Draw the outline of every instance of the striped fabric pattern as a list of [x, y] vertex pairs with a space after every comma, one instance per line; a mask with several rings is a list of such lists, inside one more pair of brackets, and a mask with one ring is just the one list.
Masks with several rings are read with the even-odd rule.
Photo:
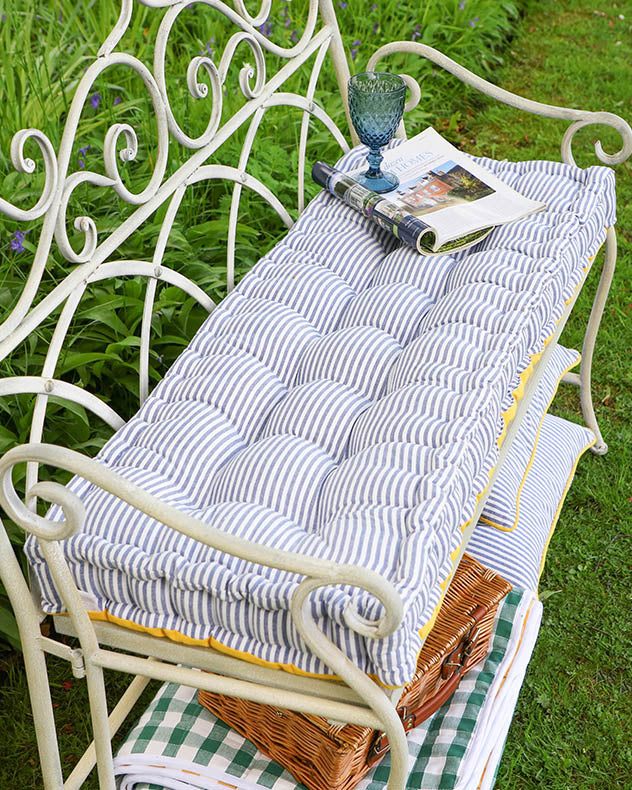
[[594, 443], [595, 437], [589, 429], [549, 414], [543, 417], [542, 425], [532, 464], [525, 479], [516, 529], [505, 533], [479, 520], [468, 545], [468, 553], [499, 573], [514, 585], [537, 592], [538, 584], [544, 562], [546, 550], [566, 495], [572, 481], [577, 463], [582, 454]]
[[[345, 627], [343, 611], [351, 605], [366, 619], [380, 618], [382, 605], [368, 593], [341, 587], [322, 587], [310, 599], [317, 624], [359, 667], [389, 685], [403, 685], [414, 672], [422, 629], [441, 597], [441, 584], [452, 570], [450, 558], [498, 459], [498, 441], [505, 427], [502, 412], [512, 406], [521, 375], [540, 351], [614, 218], [614, 175], [606, 168], [579, 169], [562, 164], [487, 162], [483, 164], [531, 198], [547, 195], [552, 207], [518, 223], [497, 229], [477, 248], [429, 259], [398, 247], [395, 239], [324, 192], [314, 199], [288, 234], [214, 311], [135, 417], [114, 436], [97, 458], [113, 470], [206, 523], [256, 541], [371, 568], [392, 581], [404, 600], [405, 614], [401, 627], [385, 640], [368, 640]], [[171, 531], [78, 478], [68, 485], [84, 499], [87, 515], [84, 531], [63, 544], [70, 568], [94, 610], [143, 627], [159, 629], [310, 672], [327, 673], [324, 663], [305, 650], [288, 613], [300, 577], [220, 555]], [[42, 589], [45, 612], [64, 610], [35, 539], [25, 549]], [[359, 147], [341, 159], [340, 168], [359, 166], [366, 151]]]
[[563, 374], [579, 362], [579, 353], [557, 345], [534, 394], [528, 410], [523, 419], [506, 462], [499, 471], [483, 511], [481, 520], [490, 525], [506, 531], [512, 531], [517, 526], [522, 488], [537, 446], [538, 436], [544, 415], [553, 399]]

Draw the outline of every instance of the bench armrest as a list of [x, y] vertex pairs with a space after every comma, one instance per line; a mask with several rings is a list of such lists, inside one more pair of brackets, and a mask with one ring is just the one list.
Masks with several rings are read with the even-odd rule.
[[59, 547], [53, 545], [81, 531], [85, 518], [85, 509], [82, 500], [62, 484], [51, 482], [38, 482], [27, 491], [27, 499], [37, 496], [50, 503], [58, 505], [64, 513], [64, 520], [55, 522], [36, 514], [21, 501], [13, 485], [12, 470], [16, 464], [32, 461], [63, 469], [87, 480], [178, 532], [222, 552], [236, 556], [248, 561], [305, 576], [291, 603], [293, 617], [303, 607], [304, 599], [314, 589], [331, 584], [344, 584], [365, 590], [376, 597], [384, 606], [384, 614], [378, 621], [368, 621], [348, 604], [343, 614], [347, 626], [362, 635], [371, 638], [385, 637], [397, 628], [403, 617], [403, 605], [400, 595], [392, 584], [374, 571], [350, 564], [342, 564], [270, 547], [228, 534], [180, 511], [128, 481], [103, 465], [75, 451], [51, 444], [31, 443], [12, 448], [0, 460], [0, 504], [13, 521], [38, 538], [60, 594], [70, 612], [77, 607], [73, 603], [74, 594], [69, 585], [76, 588]]
[[[561, 157], [563, 162], [574, 166], [575, 162], [572, 154], [572, 143], [575, 133], [583, 127], [595, 124], [608, 126], [614, 129], [620, 134], [622, 141], [622, 148], [616, 154], [609, 154], [604, 151], [600, 141], [595, 142], [595, 154], [602, 163], [609, 165], [620, 164], [629, 158], [632, 153], [632, 129], [624, 119], [610, 112], [594, 112], [545, 104], [522, 97], [501, 88], [473, 73], [436, 49], [420, 43], [409, 41], [396, 41], [380, 47], [368, 61], [367, 70], [375, 70], [376, 64], [383, 58], [396, 53], [415, 54], [427, 59], [478, 91], [495, 99], [500, 102], [532, 114], [571, 121], [564, 135], [561, 145]], [[405, 113], [416, 107], [421, 97], [421, 91], [418, 81], [409, 75], [401, 74], [411, 91], [411, 98], [405, 107]]]

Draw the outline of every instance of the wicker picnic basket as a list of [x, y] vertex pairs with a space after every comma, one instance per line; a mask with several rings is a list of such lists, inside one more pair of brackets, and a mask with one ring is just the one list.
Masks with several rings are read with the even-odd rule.
[[[385, 734], [369, 728], [352, 725], [333, 725], [323, 718], [200, 690], [199, 701], [219, 718], [250, 740], [265, 754], [283, 766], [299, 781], [311, 790], [350, 790], [389, 749]], [[416, 673], [404, 690], [397, 709], [406, 730], [410, 730], [434, 712], [451, 696], [463, 674], [486, 656], [497, 606], [511, 588], [510, 584], [466, 554], [461, 561], [446, 595], [437, 619], [419, 655]]]

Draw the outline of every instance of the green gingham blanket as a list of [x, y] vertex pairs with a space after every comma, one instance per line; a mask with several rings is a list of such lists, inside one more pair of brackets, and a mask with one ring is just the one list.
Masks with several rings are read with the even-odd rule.
[[[409, 765], [408, 790], [473, 790], [493, 787], [496, 772], [522, 681], [539, 629], [542, 607], [531, 592], [514, 589], [501, 604], [494, 626], [491, 648], [485, 661], [466, 675], [453, 695], [435, 714], [408, 735]], [[287, 771], [260, 753], [255, 746], [199, 705], [196, 690], [171, 683], [163, 685], [118, 752], [115, 765], [120, 790], [198, 790], [219, 790], [229, 788], [240, 790], [304, 790]], [[384, 790], [388, 780], [390, 762], [388, 754], [358, 785], [357, 790]]]

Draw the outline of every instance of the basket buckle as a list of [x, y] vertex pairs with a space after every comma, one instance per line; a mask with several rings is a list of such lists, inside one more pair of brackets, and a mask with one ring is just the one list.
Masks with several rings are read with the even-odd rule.
[[441, 671], [441, 676], [444, 680], [450, 678], [453, 674], [462, 672], [467, 662], [473, 651], [475, 641], [478, 635], [478, 626], [474, 625], [464, 636], [458, 646], [452, 652], [447, 655], [442, 664]]
[[402, 722], [405, 732], [409, 731], [415, 727], [415, 718], [414, 714], [409, 714], [408, 710], [406, 706], [402, 706], [398, 708], [397, 707], [396, 711], [400, 718]]
[[[375, 760], [389, 749], [389, 742], [386, 733], [382, 732], [375, 740], [371, 748], [371, 758]], [[402, 722], [404, 731], [408, 732], [414, 728], [416, 724], [415, 715], [409, 712], [407, 706], [402, 706], [395, 709]]]
[[389, 749], [389, 743], [386, 734], [382, 732], [375, 740], [371, 748], [371, 760], [370, 764]]

